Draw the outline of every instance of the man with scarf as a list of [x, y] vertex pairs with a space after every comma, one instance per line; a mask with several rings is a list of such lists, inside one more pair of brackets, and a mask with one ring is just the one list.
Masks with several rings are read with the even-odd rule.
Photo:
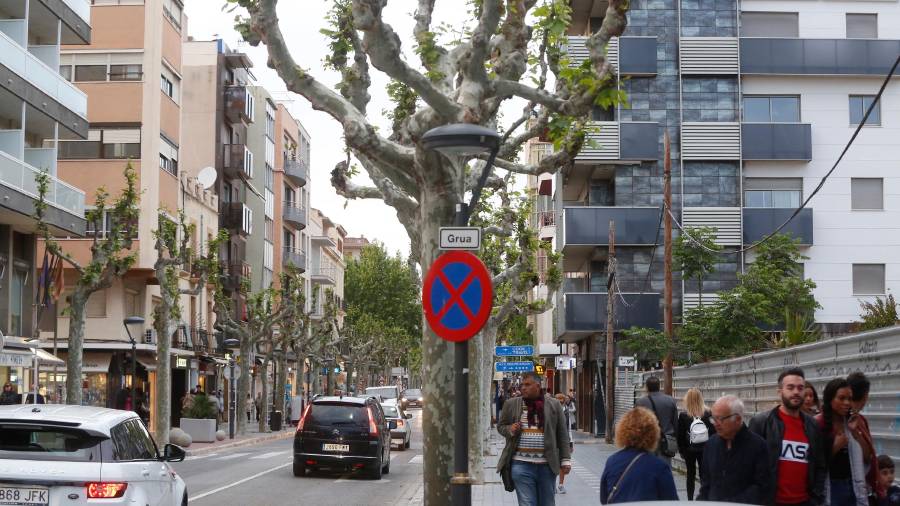
[[559, 402], [552, 396], [542, 393], [540, 376], [533, 372], [523, 374], [520, 397], [511, 398], [504, 403], [498, 422], [498, 431], [507, 441], [498, 463], [498, 472], [510, 465], [519, 506], [555, 506], [555, 481], [558, 474], [568, 474], [571, 469], [569, 439], [563, 409]]

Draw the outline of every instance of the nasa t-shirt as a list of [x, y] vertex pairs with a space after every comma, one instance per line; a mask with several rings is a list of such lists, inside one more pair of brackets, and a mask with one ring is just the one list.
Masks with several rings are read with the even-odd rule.
[[793, 417], [786, 415], [779, 409], [778, 414], [784, 425], [784, 430], [781, 453], [778, 464], [776, 503], [783, 504], [795, 504], [807, 501], [808, 497], [807, 478], [809, 442], [804, 430], [803, 417]]

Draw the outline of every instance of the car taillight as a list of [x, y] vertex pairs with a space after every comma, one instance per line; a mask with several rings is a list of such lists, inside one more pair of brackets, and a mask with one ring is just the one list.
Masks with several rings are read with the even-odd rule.
[[369, 424], [369, 429], [370, 435], [378, 435], [378, 429], [375, 423], [375, 420], [372, 412], [371, 407], [367, 407], [368, 416]]
[[118, 498], [123, 496], [127, 488], [127, 483], [115, 482], [91, 482], [86, 484], [87, 496], [90, 499], [95, 499]]
[[311, 408], [311, 404], [307, 404], [307, 405], [298, 423], [297, 430], [298, 432], [303, 430], [304, 424], [307, 417]]

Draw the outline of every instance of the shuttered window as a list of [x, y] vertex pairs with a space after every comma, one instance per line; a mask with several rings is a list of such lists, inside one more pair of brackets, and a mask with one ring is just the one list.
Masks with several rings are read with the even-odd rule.
[[877, 14], [866, 14], [846, 13], [846, 37], [849, 39], [877, 39]]
[[881, 210], [884, 208], [883, 203], [883, 178], [851, 178], [851, 209], [856, 210]]
[[795, 38], [799, 37], [799, 16], [797, 12], [742, 12], [740, 16], [740, 36], [745, 37]]
[[852, 274], [853, 278], [852, 283], [853, 295], [883, 295], [885, 292], [885, 264], [852, 264]]

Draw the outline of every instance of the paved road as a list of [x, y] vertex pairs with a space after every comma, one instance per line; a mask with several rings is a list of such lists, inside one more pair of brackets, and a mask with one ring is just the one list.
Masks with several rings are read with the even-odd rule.
[[190, 457], [183, 462], [174, 464], [175, 469], [187, 483], [190, 504], [199, 506], [208, 505], [260, 506], [297, 504], [338, 505], [405, 504], [418, 493], [421, 494], [422, 472], [421, 410], [409, 410], [413, 415], [413, 435], [410, 449], [403, 451], [392, 449], [390, 472], [378, 481], [350, 475], [325, 474], [319, 473], [300, 478], [292, 475], [292, 440], [288, 439], [256, 446], [239, 448], [196, 457]]

